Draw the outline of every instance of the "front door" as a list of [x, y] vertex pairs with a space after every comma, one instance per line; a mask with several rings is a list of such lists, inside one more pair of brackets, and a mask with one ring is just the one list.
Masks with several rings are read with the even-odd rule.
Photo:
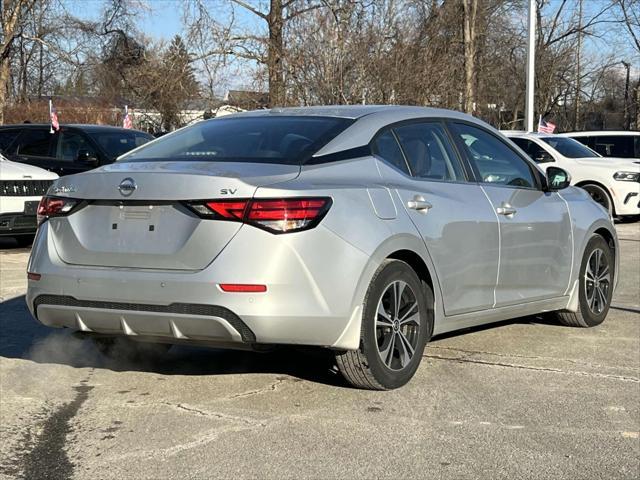
[[573, 242], [570, 217], [567, 204], [558, 193], [542, 191], [538, 175], [531, 164], [497, 136], [487, 130], [465, 123], [454, 123], [452, 127], [459, 145], [466, 154], [499, 219], [500, 231], [500, 265], [496, 296], [496, 307], [565, 295], [568, 289], [573, 257]]

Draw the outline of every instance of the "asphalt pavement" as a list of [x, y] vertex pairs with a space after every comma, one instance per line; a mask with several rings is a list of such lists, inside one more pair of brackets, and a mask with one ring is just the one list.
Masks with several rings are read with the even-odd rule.
[[372, 392], [348, 388], [324, 352], [287, 349], [261, 354], [176, 346], [162, 359], [131, 362], [105, 360], [91, 345], [61, 331], [44, 328], [31, 319], [24, 303], [28, 250], [0, 244], [0, 345], [0, 478], [150, 479], [261, 478], [489, 478], [640, 479], [640, 223], [618, 225], [622, 269], [613, 307], [603, 325], [590, 329], [564, 328], [545, 318], [529, 317], [433, 338], [415, 378], [405, 387], [391, 392]]

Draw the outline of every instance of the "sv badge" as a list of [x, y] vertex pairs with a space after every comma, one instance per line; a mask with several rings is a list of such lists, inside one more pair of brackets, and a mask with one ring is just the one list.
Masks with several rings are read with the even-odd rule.
[[224, 188], [220, 190], [220, 194], [223, 195], [227, 195], [231, 194], [232, 195], [236, 193], [237, 192], [237, 188], [233, 189], [229, 188], [230, 189]]

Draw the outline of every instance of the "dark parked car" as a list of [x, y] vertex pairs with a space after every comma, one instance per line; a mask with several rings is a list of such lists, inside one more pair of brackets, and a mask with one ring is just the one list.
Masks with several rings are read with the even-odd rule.
[[586, 131], [584, 132], [571, 132], [560, 134], [574, 139], [586, 145], [600, 154], [605, 157], [628, 158], [640, 158], [640, 131]]
[[0, 151], [11, 160], [37, 166], [54, 172], [61, 176], [83, 172], [112, 162], [119, 156], [153, 139], [151, 135], [140, 131], [100, 125], [62, 125], [60, 129], [52, 134], [48, 124], [21, 124], [0, 126]]

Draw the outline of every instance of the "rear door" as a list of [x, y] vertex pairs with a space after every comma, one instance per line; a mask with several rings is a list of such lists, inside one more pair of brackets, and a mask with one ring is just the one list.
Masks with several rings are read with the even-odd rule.
[[50, 129], [46, 127], [30, 127], [28, 128], [23, 128], [18, 138], [13, 144], [10, 159], [20, 162], [40, 167], [54, 172], [60, 175], [66, 174], [63, 163], [58, 161], [55, 157], [55, 151], [59, 133], [50, 133]]
[[533, 167], [504, 141], [488, 130], [464, 122], [455, 122], [450, 125], [460, 149], [464, 151], [482, 188], [486, 192], [499, 219], [500, 229], [500, 268], [496, 293], [496, 307], [565, 295], [568, 288], [573, 252], [573, 243], [570, 218], [567, 203], [555, 192], [542, 192], [539, 175]]
[[395, 189], [408, 215], [422, 236], [434, 264], [443, 296], [445, 315], [452, 315], [492, 308], [494, 301], [494, 290], [497, 280], [499, 251], [498, 222], [491, 206], [478, 184], [468, 182], [466, 172], [451, 143], [443, 124], [436, 121], [422, 121], [397, 126], [378, 135], [373, 144], [375, 154], [386, 161], [389, 166], [382, 169], [390, 188]]

